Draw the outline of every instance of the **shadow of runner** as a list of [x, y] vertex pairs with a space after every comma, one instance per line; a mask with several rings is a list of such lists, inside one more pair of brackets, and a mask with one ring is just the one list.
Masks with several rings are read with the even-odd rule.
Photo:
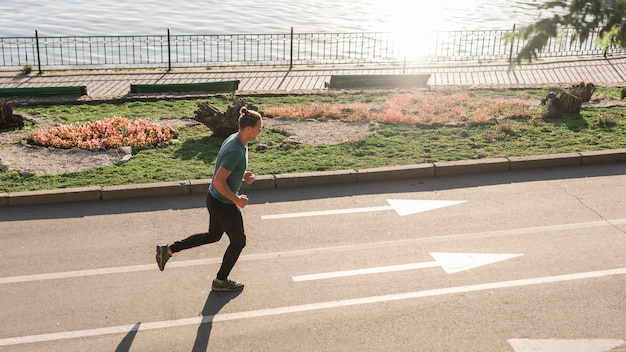
[[135, 336], [136, 336], [142, 322], [138, 322], [140, 323], [135, 324], [131, 330], [128, 333], [121, 341], [115, 350], [115, 352], [126, 352], [130, 351], [130, 349], [134, 340]]
[[207, 351], [209, 339], [211, 334], [214, 317], [221, 309], [233, 299], [240, 295], [242, 291], [234, 292], [217, 292], [211, 291], [208, 296], [206, 303], [202, 311], [202, 322], [198, 328], [196, 338], [193, 347], [193, 352], [202, 351]]

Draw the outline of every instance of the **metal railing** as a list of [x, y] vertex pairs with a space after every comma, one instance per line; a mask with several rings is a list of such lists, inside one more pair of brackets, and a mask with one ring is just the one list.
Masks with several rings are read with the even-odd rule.
[[[292, 28], [290, 33], [280, 34], [185, 35], [171, 35], [169, 29], [166, 35], [102, 36], [40, 37], [36, 31], [34, 37], [10, 37], [0, 38], [0, 70], [23, 70], [27, 65], [40, 71], [46, 69], [149, 68], [244, 66], [387, 63], [420, 63], [446, 61], [480, 61], [509, 60], [517, 55], [524, 43], [516, 40], [508, 44], [502, 39], [512, 31], [502, 30], [454, 31], [416, 34], [405, 37], [383, 32], [335, 33], [294, 33]], [[604, 54], [594, 43], [597, 33], [593, 33], [586, 43], [570, 42], [574, 32], [566, 28], [558, 38], [552, 38], [539, 57], [559, 57]], [[618, 48], [609, 50], [609, 54], [625, 52]]]

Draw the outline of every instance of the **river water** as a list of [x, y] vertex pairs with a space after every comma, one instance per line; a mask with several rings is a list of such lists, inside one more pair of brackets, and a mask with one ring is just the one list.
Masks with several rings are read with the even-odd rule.
[[298, 33], [337, 32], [380, 32], [417, 33], [436, 31], [495, 29], [510, 30], [513, 26], [527, 24], [546, 14], [541, 13], [532, 6], [533, 0], [520, 1], [500, 0], [438, 0], [432, 1], [386, 0], [276, 0], [270, 1], [248, 0], [88, 0], [0, 0], [0, 37], [33, 37], [36, 29], [40, 36], [72, 36], [95, 35], [107, 36], [124, 35], [164, 35], [169, 28], [173, 35], [190, 34], [258, 34], [288, 33], [292, 27]]

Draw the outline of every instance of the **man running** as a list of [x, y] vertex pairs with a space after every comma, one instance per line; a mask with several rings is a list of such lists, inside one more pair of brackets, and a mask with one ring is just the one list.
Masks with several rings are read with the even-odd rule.
[[160, 270], [163, 271], [166, 263], [173, 254], [184, 250], [219, 241], [225, 231], [231, 242], [225, 252], [221, 266], [212, 284], [212, 291], [241, 291], [245, 286], [228, 278], [230, 273], [246, 244], [246, 239], [241, 211], [248, 203], [248, 197], [244, 194], [237, 194], [243, 181], [250, 185], [254, 182], [255, 176], [252, 172], [247, 171], [248, 161], [248, 143], [256, 138], [262, 132], [263, 122], [261, 114], [242, 106], [238, 120], [239, 130], [227, 138], [223, 143], [218, 153], [213, 180], [209, 187], [206, 199], [206, 205], [210, 216], [208, 232], [193, 235], [170, 245], [156, 246], [156, 260]]

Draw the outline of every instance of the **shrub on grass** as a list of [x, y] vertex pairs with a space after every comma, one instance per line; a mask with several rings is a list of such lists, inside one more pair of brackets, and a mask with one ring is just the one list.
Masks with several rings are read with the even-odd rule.
[[612, 127], [617, 125], [621, 115], [618, 113], [610, 111], [606, 111], [608, 112], [601, 112], [599, 115], [598, 113], [597, 122], [600, 127]]
[[266, 116], [278, 116], [305, 119], [310, 118], [321, 118], [340, 119], [350, 121], [375, 120], [397, 123], [420, 124], [473, 122], [478, 123], [485, 123], [501, 116], [530, 116], [533, 112], [529, 107], [528, 102], [517, 98], [503, 99], [478, 97], [467, 92], [454, 92], [432, 93], [414, 92], [394, 96], [382, 103], [364, 102], [345, 104], [325, 104], [321, 103], [309, 104], [300, 104], [268, 108], [264, 112]]

